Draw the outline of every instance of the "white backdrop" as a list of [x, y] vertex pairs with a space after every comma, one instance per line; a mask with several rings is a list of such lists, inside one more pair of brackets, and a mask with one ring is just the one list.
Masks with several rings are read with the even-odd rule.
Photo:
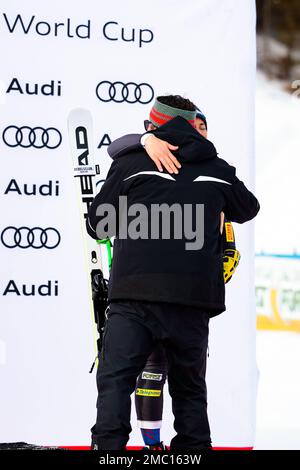
[[[101, 169], [101, 178], [105, 178], [110, 163], [105, 144], [126, 133], [143, 131], [142, 123], [150, 108], [152, 94], [179, 93], [193, 100], [207, 114], [209, 137], [215, 144], [221, 157], [237, 164], [239, 177], [252, 189], [254, 181], [254, 141], [255, 0], [154, 0], [147, 4], [136, 0], [107, 2], [93, 0], [65, 2], [28, 0], [25, 4], [14, 0], [1, 0], [0, 35], [6, 54], [2, 56], [1, 77], [0, 151], [1, 163], [1, 268], [0, 369], [1, 378], [0, 407], [0, 441], [22, 441], [61, 445], [90, 445], [90, 428], [94, 423], [96, 411], [96, 374], [87, 374], [94, 356], [91, 320], [78, 215], [69, 154], [67, 130], [67, 115], [72, 108], [80, 106], [90, 109], [94, 118], [95, 158]], [[238, 272], [227, 288], [227, 312], [211, 320], [207, 377], [209, 409], [213, 445], [217, 447], [252, 447], [254, 439], [256, 386], [254, 283], [253, 278], [253, 221], [243, 226], [235, 226], [238, 247], [242, 256]], [[107, 94], [104, 84], [97, 88], [101, 81], [143, 84], [140, 102], [129, 103], [121, 99], [120, 88], [116, 90], [115, 103]], [[168, 444], [173, 434], [173, 418], [166, 387], [166, 394], [162, 438]], [[141, 444], [133, 410], [131, 445]], [[51, 195], [41, 195], [38, 187], [53, 181]], [[51, 295], [40, 295], [38, 287], [51, 281]], [[41, 230], [48, 228], [48, 241], [42, 236], [43, 247], [34, 249], [32, 243], [39, 247]], [[47, 128], [42, 141], [42, 129], [16, 131], [22, 126]], [[135, 85], [130, 85], [127, 101], [133, 101]], [[34, 238], [27, 240], [28, 229], [34, 228]], [[43, 86], [53, 81], [54, 92]], [[35, 295], [29, 295], [35, 285]]]

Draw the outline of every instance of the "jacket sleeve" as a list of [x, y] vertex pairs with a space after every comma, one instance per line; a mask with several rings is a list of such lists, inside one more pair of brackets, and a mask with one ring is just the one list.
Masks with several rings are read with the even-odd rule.
[[[115, 160], [112, 164], [107, 175], [107, 177], [99, 193], [95, 197], [89, 208], [86, 221], [86, 228], [89, 235], [95, 239], [99, 239], [113, 236], [116, 235], [119, 210], [119, 195], [125, 195], [125, 186], [124, 181], [126, 174], [126, 166], [121, 162], [123, 161]], [[99, 206], [105, 204], [109, 204], [112, 211], [110, 214], [116, 214], [115, 221], [115, 225], [110, 223], [106, 234], [97, 232], [97, 224], [107, 218], [108, 213], [107, 211], [101, 215], [99, 215]]]
[[244, 223], [252, 219], [256, 216], [260, 209], [260, 205], [257, 199], [252, 192], [248, 190], [242, 181], [241, 181], [235, 176], [232, 183], [227, 186], [227, 190], [225, 196], [225, 205], [224, 210], [225, 216], [229, 221], [240, 223]]
[[134, 150], [143, 148], [140, 142], [140, 139], [143, 134], [129, 134], [121, 137], [117, 139], [110, 144], [107, 149], [109, 156], [114, 160], [131, 151]]

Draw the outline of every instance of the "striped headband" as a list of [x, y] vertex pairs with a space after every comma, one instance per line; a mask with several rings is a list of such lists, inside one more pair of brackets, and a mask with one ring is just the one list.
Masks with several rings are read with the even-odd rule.
[[173, 107], [162, 103], [156, 98], [155, 102], [150, 112], [149, 119], [154, 126], [159, 127], [175, 117], [180, 116], [187, 120], [195, 128], [196, 111], [185, 110]]

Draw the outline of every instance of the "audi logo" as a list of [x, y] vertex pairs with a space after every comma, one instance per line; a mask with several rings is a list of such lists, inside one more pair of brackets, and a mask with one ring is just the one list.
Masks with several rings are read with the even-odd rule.
[[57, 229], [51, 227], [43, 228], [39, 227], [35, 227], [31, 228], [24, 226], [18, 228], [13, 226], [9, 226], [4, 229], [1, 234], [1, 241], [5, 247], [10, 248], [15, 248], [17, 247], [25, 249], [30, 247], [36, 249], [45, 248], [50, 249], [54, 249], [59, 245], [61, 238], [60, 234]]
[[119, 81], [113, 82], [105, 81], [101, 81], [96, 88], [96, 94], [99, 99], [103, 102], [108, 102], [113, 101], [117, 103], [126, 102], [132, 104], [138, 102], [142, 104], [147, 104], [152, 101], [154, 95], [154, 91], [151, 85], [147, 83], [143, 83], [137, 84], [133, 82], [124, 83]]
[[39, 149], [45, 147], [49, 149], [55, 149], [61, 144], [62, 140], [62, 136], [59, 130], [53, 127], [46, 128], [46, 129], [39, 126], [33, 128], [26, 126], [19, 127], [12, 125], [5, 128], [2, 135], [3, 140], [6, 145], [10, 147], [14, 147], [21, 146], [22, 148], [26, 148], [33, 147]]

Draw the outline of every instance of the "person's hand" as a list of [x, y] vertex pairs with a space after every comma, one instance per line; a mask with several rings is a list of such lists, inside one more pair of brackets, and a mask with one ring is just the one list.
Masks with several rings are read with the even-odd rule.
[[224, 227], [224, 223], [225, 215], [223, 211], [220, 214], [220, 232], [222, 235]]
[[171, 152], [171, 150], [177, 150], [178, 146], [171, 145], [171, 144], [158, 138], [152, 134], [149, 135], [145, 142], [145, 149], [150, 158], [154, 161], [159, 171], [162, 172], [164, 167], [169, 173], [173, 173], [178, 174], [178, 169], [181, 168], [181, 165], [174, 155]]

